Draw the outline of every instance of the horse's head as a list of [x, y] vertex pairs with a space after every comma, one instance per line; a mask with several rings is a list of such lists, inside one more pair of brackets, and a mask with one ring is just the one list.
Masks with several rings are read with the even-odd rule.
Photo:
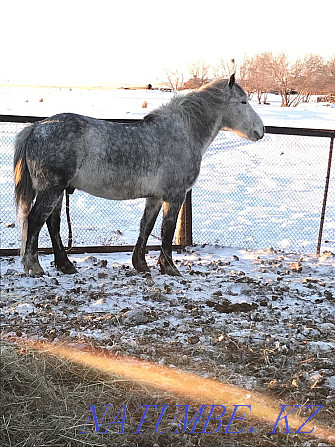
[[223, 117], [223, 128], [232, 131], [240, 136], [248, 139], [254, 141], [261, 139], [264, 135], [264, 126], [262, 120], [249, 104], [248, 97], [245, 91], [235, 81], [234, 73], [230, 78], [229, 82], [225, 85], [226, 105]]

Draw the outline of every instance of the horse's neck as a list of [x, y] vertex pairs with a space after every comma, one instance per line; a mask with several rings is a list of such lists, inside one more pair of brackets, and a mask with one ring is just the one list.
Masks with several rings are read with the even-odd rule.
[[[203, 117], [202, 125], [199, 133], [198, 134], [199, 141], [201, 144], [201, 151], [203, 156], [204, 154], [218, 134], [222, 126], [222, 104], [218, 105], [212, 106], [211, 113], [208, 113], [208, 108], [206, 113]], [[197, 127], [197, 123], [195, 123], [195, 127]]]
[[202, 148], [202, 155], [204, 155], [204, 154], [207, 150], [218, 134], [222, 127], [222, 116], [220, 115], [218, 115], [212, 126], [212, 130], [210, 131], [206, 140], [204, 140]]
[[[205, 99], [202, 101], [199, 97], [196, 104], [193, 104], [191, 108], [187, 102], [188, 97], [183, 105], [183, 109], [184, 119], [187, 123], [190, 136], [194, 141], [194, 142], [200, 149], [203, 155], [217, 135], [222, 127], [223, 105], [222, 101], [211, 101], [211, 104]], [[192, 102], [192, 96], [188, 99]]]

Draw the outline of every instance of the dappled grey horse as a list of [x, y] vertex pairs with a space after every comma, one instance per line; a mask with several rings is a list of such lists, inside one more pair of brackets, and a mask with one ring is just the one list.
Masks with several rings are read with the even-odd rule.
[[178, 271], [172, 260], [172, 243], [178, 214], [187, 192], [192, 188], [198, 176], [203, 155], [220, 130], [225, 127], [255, 142], [264, 136], [264, 127], [260, 118], [248, 103], [247, 95], [231, 75], [230, 81], [216, 80], [197, 91], [175, 97], [169, 102], [147, 115], [142, 122], [131, 124], [114, 123], [69, 113], [56, 115], [25, 128], [17, 136], [14, 156], [15, 194], [17, 207], [22, 213], [22, 261], [25, 272], [34, 275], [40, 275], [44, 273], [38, 259], [38, 237], [43, 224], [47, 223], [53, 247], [56, 267], [65, 273], [75, 273], [76, 269], [67, 256], [60, 237], [60, 215], [64, 191], [82, 190], [99, 197], [118, 200], [146, 198], [145, 208], [140, 225], [140, 233], [133, 252], [132, 263], [139, 272], [150, 271], [145, 259], [146, 244], [163, 203], [163, 219], [161, 233], [162, 244], [158, 261], [162, 274], [179, 275]]

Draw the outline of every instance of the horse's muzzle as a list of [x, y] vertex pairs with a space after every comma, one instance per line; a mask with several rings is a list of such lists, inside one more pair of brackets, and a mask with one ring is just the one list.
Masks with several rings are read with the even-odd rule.
[[254, 133], [255, 139], [258, 140], [262, 139], [264, 136], [265, 131], [265, 127], [263, 125], [262, 131], [256, 131], [255, 129]]

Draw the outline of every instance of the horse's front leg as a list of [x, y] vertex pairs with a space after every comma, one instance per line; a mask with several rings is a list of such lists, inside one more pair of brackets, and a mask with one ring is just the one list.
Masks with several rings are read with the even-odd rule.
[[141, 220], [140, 227], [140, 234], [134, 249], [132, 258], [132, 262], [135, 269], [140, 272], [146, 272], [150, 271], [145, 259], [145, 250], [147, 241], [150, 234], [153, 228], [162, 205], [162, 200], [155, 198], [147, 198], [144, 212]]
[[162, 243], [161, 252], [158, 261], [161, 270], [161, 274], [166, 274], [174, 276], [181, 276], [179, 272], [172, 259], [172, 243], [177, 221], [178, 216], [181, 206], [185, 199], [185, 195], [181, 195], [168, 202], [164, 202], [163, 206], [164, 214], [161, 233], [162, 239]]

